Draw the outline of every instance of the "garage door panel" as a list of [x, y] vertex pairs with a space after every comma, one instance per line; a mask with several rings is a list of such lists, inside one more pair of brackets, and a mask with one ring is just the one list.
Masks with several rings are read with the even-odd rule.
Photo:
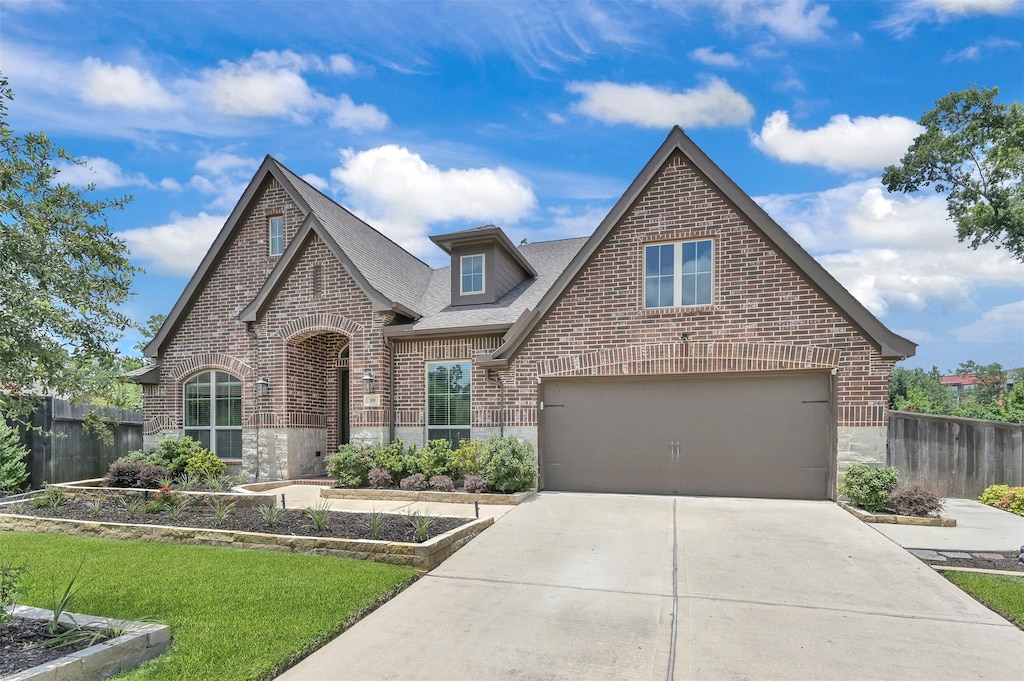
[[827, 453], [831, 430], [830, 385], [826, 374], [768, 374], [755, 376], [710, 376], [664, 379], [557, 379], [545, 381], [543, 392], [545, 405], [541, 419], [541, 453], [544, 488], [560, 490], [805, 498], [827, 498], [828, 460]]

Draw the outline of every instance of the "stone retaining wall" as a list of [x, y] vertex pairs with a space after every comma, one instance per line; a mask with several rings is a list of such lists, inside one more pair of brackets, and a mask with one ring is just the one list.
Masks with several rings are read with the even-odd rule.
[[389, 489], [341, 488], [325, 488], [320, 491], [320, 497], [331, 498], [371, 500], [446, 503], [459, 503], [470, 504], [477, 502], [487, 505], [517, 505], [525, 501], [537, 492], [530, 491], [513, 494], [479, 493], [424, 491], [414, 491]]

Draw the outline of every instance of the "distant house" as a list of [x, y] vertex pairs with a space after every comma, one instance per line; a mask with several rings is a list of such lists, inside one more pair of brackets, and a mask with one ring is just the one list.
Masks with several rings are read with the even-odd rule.
[[950, 388], [954, 393], [958, 401], [964, 393], [975, 390], [980, 383], [977, 376], [973, 374], [966, 374], [962, 375], [950, 375], [941, 377], [942, 384]]
[[590, 237], [514, 245], [501, 228], [493, 225], [430, 237], [450, 259], [447, 267], [431, 268], [268, 155], [145, 354], [157, 361], [136, 374], [144, 389], [147, 441], [183, 432], [201, 441], [251, 479], [291, 478], [323, 473], [323, 456], [343, 443], [453, 441], [499, 433], [524, 438], [538, 447], [541, 488], [560, 490], [700, 494], [823, 499], [833, 497], [838, 470], [850, 461], [886, 461], [887, 379], [895, 361], [914, 354], [915, 344], [889, 331], [707, 157], [678, 127], [674, 129]]

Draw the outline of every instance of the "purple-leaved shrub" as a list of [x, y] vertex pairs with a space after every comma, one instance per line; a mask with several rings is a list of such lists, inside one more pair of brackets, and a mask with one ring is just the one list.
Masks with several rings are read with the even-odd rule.
[[427, 477], [420, 473], [417, 473], [404, 478], [400, 482], [400, 486], [402, 490], [419, 491], [427, 490], [428, 485]]
[[446, 475], [434, 475], [429, 480], [429, 487], [434, 490], [445, 492], [449, 492], [454, 491], [454, 483], [450, 477]]
[[482, 493], [488, 491], [488, 483], [484, 478], [478, 475], [467, 475], [463, 482], [463, 490], [468, 493]]
[[393, 484], [391, 473], [385, 468], [379, 467], [375, 467], [369, 470], [368, 477], [370, 487], [376, 489], [381, 489], [390, 488]]

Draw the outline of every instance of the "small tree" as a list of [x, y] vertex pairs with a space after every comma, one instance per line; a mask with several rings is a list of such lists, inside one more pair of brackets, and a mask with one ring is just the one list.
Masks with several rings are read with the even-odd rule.
[[21, 444], [20, 438], [16, 430], [9, 426], [0, 418], [0, 495], [22, 491], [28, 476], [28, 472], [25, 462], [30, 451]]
[[919, 123], [927, 129], [913, 141], [900, 163], [886, 168], [881, 180], [890, 192], [917, 192], [921, 187], [933, 186], [936, 192], [946, 192], [948, 216], [956, 224], [959, 241], [968, 241], [972, 249], [990, 241], [1024, 263], [1024, 107], [1017, 103], [1007, 105], [994, 102], [999, 88], [984, 90], [973, 88], [952, 92], [936, 101], [933, 109], [924, 114]]

